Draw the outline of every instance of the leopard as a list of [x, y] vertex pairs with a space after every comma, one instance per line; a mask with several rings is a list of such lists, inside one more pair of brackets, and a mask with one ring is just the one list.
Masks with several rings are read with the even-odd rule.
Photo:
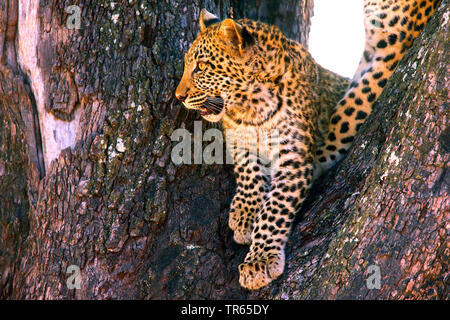
[[283, 273], [285, 266], [285, 248], [294, 220], [315, 180], [342, 159], [349, 150], [356, 135], [371, 113], [374, 105], [400, 61], [426, 24], [440, 2], [435, 0], [364, 0], [365, 45], [361, 60], [352, 80], [345, 78], [319, 65], [304, 46], [294, 40], [287, 38], [277, 26], [248, 19], [221, 19], [205, 9], [201, 10], [199, 19], [200, 31], [184, 57], [184, 71], [175, 93], [176, 98], [188, 109], [198, 111], [203, 119], [209, 122], [220, 122], [226, 137], [226, 143], [233, 158], [236, 189], [230, 205], [228, 223], [236, 243], [249, 245], [249, 250], [238, 269], [240, 286], [253, 291], [266, 286]]

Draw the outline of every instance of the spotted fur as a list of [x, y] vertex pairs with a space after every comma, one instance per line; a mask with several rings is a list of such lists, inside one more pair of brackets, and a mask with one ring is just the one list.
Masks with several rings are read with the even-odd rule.
[[[212, 122], [221, 121], [226, 133], [227, 144], [234, 158], [237, 189], [230, 208], [229, 225], [234, 232], [234, 239], [239, 243], [250, 244], [250, 249], [243, 263], [239, 266], [240, 284], [249, 289], [257, 289], [268, 284], [283, 272], [285, 261], [284, 249], [295, 214], [300, 207], [315, 177], [338, 161], [348, 149], [361, 124], [365, 121], [371, 112], [373, 105], [399, 61], [436, 8], [438, 1], [388, 0], [365, 1], [366, 47], [358, 69], [352, 81], [348, 81], [319, 66], [305, 49], [298, 43], [285, 37], [277, 27], [254, 21], [227, 19], [221, 22], [212, 13], [202, 10], [200, 20], [201, 31], [186, 55], [184, 73], [175, 95], [190, 109], [199, 110], [205, 119]], [[255, 140], [244, 147], [236, 146], [249, 130], [257, 132]], [[269, 143], [262, 149], [259, 144], [263, 131], [278, 133], [268, 138]]]
[[357, 70], [346, 93], [339, 102], [335, 111], [330, 119], [329, 131], [324, 144], [319, 147], [316, 152], [317, 164], [317, 175], [331, 167], [345, 155], [351, 145], [356, 133], [372, 111], [372, 107], [403, 56], [424, 27], [439, 4], [440, 0], [397, 0], [379, 1], [365, 1], [364, 8], [365, 17], [364, 21], [366, 37], [365, 49]]

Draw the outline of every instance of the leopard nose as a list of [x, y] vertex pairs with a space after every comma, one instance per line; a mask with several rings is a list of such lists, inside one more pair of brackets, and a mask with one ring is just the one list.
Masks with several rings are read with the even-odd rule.
[[182, 95], [178, 93], [175, 94], [177, 99], [182, 102], [184, 102], [187, 96], [186, 95]]

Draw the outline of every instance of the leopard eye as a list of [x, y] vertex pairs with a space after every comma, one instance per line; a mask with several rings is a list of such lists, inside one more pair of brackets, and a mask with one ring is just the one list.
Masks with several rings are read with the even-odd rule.
[[198, 67], [201, 71], [205, 70], [206, 66], [206, 63], [203, 62], [199, 62]]
[[205, 62], [199, 62], [196, 67], [194, 71], [195, 72], [197, 72], [205, 70], [207, 65]]

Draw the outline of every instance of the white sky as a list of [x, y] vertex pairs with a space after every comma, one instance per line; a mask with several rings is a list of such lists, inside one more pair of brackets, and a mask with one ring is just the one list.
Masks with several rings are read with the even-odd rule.
[[363, 53], [365, 36], [363, 21], [363, 0], [314, 0], [314, 15], [311, 22], [311, 28], [309, 42], [309, 50], [316, 61], [324, 67], [341, 75], [351, 78], [356, 70], [360, 59]]

